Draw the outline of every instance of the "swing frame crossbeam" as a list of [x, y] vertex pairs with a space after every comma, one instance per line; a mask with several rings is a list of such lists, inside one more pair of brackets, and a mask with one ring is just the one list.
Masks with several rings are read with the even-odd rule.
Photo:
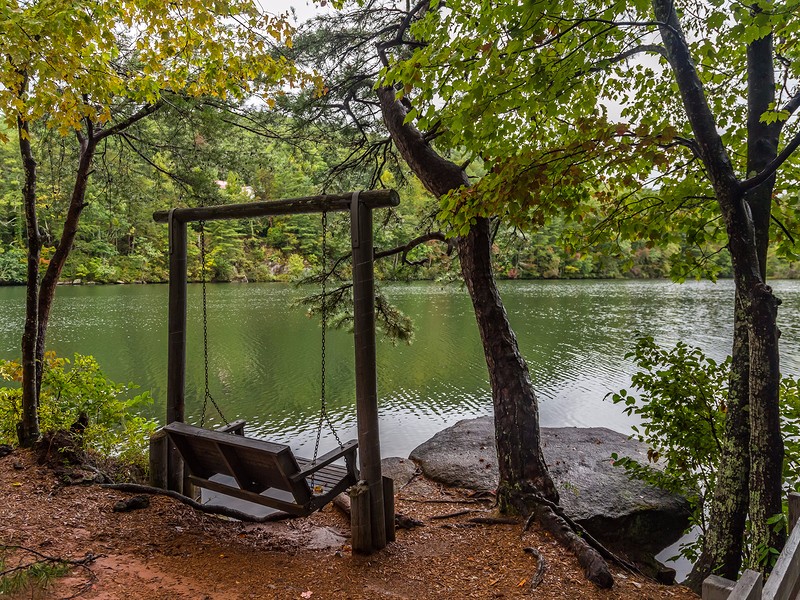
[[[368, 531], [367, 540], [360, 534], [358, 544], [354, 536], [354, 549], [365, 552], [381, 549], [394, 534], [386, 525], [394, 520], [386, 518], [384, 502], [384, 483], [381, 470], [376, 364], [373, 226], [372, 210], [399, 205], [399, 196], [395, 190], [374, 190], [342, 194], [332, 194], [271, 201], [189, 208], [179, 208], [153, 213], [154, 221], [169, 224], [169, 307], [168, 338], [167, 423], [185, 422], [185, 383], [186, 367], [188, 223], [203, 221], [328, 212], [350, 212], [352, 251], [357, 424], [360, 474], [359, 490], [361, 510], [352, 512], [354, 530]], [[173, 443], [167, 453], [167, 488], [183, 494], [185, 477], [182, 458]]]

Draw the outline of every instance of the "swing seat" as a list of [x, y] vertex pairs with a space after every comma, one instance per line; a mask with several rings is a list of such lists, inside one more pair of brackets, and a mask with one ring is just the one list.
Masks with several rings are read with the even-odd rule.
[[[300, 516], [306, 516], [320, 509], [359, 480], [356, 462], [357, 441], [353, 440], [322, 456], [312, 466], [312, 461], [295, 456], [288, 445], [274, 443], [225, 432], [208, 430], [180, 422], [173, 422], [163, 428], [182, 456], [190, 474], [188, 479], [196, 486]], [[345, 459], [345, 467], [331, 464], [341, 458]], [[311, 487], [312, 475], [315, 489]]]

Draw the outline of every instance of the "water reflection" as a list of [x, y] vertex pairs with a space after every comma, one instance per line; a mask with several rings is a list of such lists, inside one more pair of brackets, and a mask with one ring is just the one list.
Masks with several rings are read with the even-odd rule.
[[[634, 367], [624, 356], [637, 330], [651, 334], [661, 343], [670, 344], [680, 340], [699, 346], [717, 360], [729, 353], [733, 283], [692, 282], [681, 285], [660, 281], [502, 282], [502, 296], [541, 400], [543, 426], [603, 426], [627, 433], [635, 422], [603, 398], [607, 392], [627, 387]], [[296, 451], [312, 451], [320, 397], [320, 331], [317, 323], [292, 304], [301, 292], [286, 284], [212, 285], [209, 289], [210, 389], [228, 418], [247, 418], [258, 435], [293, 445]], [[469, 298], [462, 287], [417, 283], [386, 285], [387, 294], [415, 321], [416, 337], [411, 346], [381, 340], [378, 345], [378, 376], [383, 454], [405, 454], [434, 433], [462, 418], [490, 414], [491, 402], [484, 359]], [[89, 286], [59, 288], [50, 331], [50, 348], [67, 357], [76, 351], [95, 355], [109, 376], [116, 380], [137, 382], [157, 399], [149, 414], [159, 419], [163, 415], [166, 377], [167, 286]], [[327, 395], [330, 414], [343, 439], [355, 437], [354, 386], [352, 336], [346, 331], [329, 332], [327, 359]], [[203, 373], [200, 288], [189, 286], [187, 419], [199, 422], [202, 403]], [[775, 282], [781, 299], [782, 371], [800, 373], [800, 282]], [[22, 288], [0, 288], [0, 357], [17, 357], [25, 297]], [[325, 431], [321, 451], [334, 447], [333, 437]], [[210, 422], [220, 420], [211, 410]]]

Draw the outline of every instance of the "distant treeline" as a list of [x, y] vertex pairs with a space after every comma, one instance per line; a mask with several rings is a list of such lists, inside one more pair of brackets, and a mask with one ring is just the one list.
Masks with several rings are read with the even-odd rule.
[[[153, 222], [152, 211], [178, 206], [283, 198], [369, 187], [369, 175], [352, 172], [330, 180], [331, 169], [345, 160], [349, 149], [327, 141], [300, 147], [232, 126], [213, 115], [178, 127], [169, 115], [142, 124], [133, 138], [108, 142], [95, 166], [76, 243], [63, 272], [62, 280], [103, 283], [161, 282], [167, 279], [167, 227]], [[695, 251], [675, 244], [662, 248], [633, 243], [575, 243], [576, 235], [562, 222], [554, 219], [535, 232], [521, 232], [498, 225], [493, 246], [496, 273], [499, 278], [657, 278], [669, 276], [671, 258]], [[232, 222], [212, 221], [205, 226], [207, 278], [216, 281], [291, 281], [308, 275], [321, 264], [321, 222], [318, 214]], [[0, 284], [25, 282], [24, 219], [21, 196], [21, 173], [15, 143], [0, 144]], [[40, 176], [38, 194], [44, 262], [52, 254], [68, 200], [75, 158], [61, 138], [52, 134], [36, 149]], [[387, 165], [380, 177], [382, 184], [400, 190], [401, 206], [376, 224], [376, 245], [380, 250], [400, 246], [436, 227], [437, 204], [415, 179]], [[457, 257], [446, 242], [433, 241], [416, 247], [404, 258], [401, 252], [378, 262], [377, 275], [385, 279], [434, 279], [457, 275]], [[331, 244], [330, 261], [348, 252], [349, 234], [345, 217], [332, 216], [329, 228]], [[200, 279], [200, 228], [194, 225], [190, 247], [190, 277]], [[771, 277], [798, 277], [799, 264], [771, 260]], [[709, 257], [722, 277], [730, 275], [729, 258], [724, 250]]]

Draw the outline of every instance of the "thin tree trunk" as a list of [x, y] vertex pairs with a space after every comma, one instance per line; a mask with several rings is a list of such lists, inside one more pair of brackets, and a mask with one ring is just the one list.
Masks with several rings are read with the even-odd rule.
[[[779, 386], [780, 382], [777, 313], [780, 302], [766, 284], [767, 260], [772, 196], [776, 177], [772, 176], [744, 196], [752, 217], [755, 251], [761, 283], [757, 283], [750, 289], [751, 301], [749, 348], [750, 435], [749, 440], [751, 468], [750, 473], [750, 517], [753, 524], [755, 552], [751, 555], [750, 567], [769, 570], [770, 564], [758, 565], [759, 547], [781, 549], [785, 541], [785, 530], [767, 525], [767, 519], [782, 512], [782, 471], [784, 450], [780, 426], [779, 403]], [[748, 75], [748, 123], [747, 174], [760, 172], [778, 155], [778, 145], [783, 122], [763, 123], [760, 116], [775, 103], [774, 54], [771, 34], [750, 43], [747, 49]]]
[[40, 241], [36, 209], [37, 164], [33, 156], [28, 125], [23, 119], [18, 118], [19, 145], [24, 169], [23, 199], [26, 225], [27, 249], [26, 309], [22, 343], [22, 418], [18, 426], [18, 438], [21, 446], [30, 446], [39, 439], [38, 397], [36, 350], [38, 326], [38, 279], [41, 242]]
[[748, 514], [749, 498], [750, 454], [743, 449], [749, 447], [750, 431], [749, 394], [749, 363], [748, 324], [742, 299], [737, 291], [735, 295], [734, 320], [734, 336], [725, 428], [722, 453], [714, 489], [712, 493], [709, 517], [701, 555], [684, 584], [700, 594], [703, 580], [713, 573], [732, 580], [736, 580], [741, 566], [745, 523]]
[[88, 182], [97, 143], [91, 138], [85, 138], [79, 135], [80, 151], [80, 158], [70, 201], [61, 236], [56, 250], [51, 258], [42, 280], [38, 296], [38, 327], [36, 341], [36, 361], [37, 369], [36, 373], [37, 389], [41, 384], [43, 369], [47, 330], [57, 284], [76, 237], [81, 214], [86, 205], [85, 198]]
[[750, 515], [752, 526], [752, 543], [755, 551], [751, 556], [750, 567], [768, 571], [772, 568], [770, 562], [760, 563], [760, 555], [768, 549], [781, 550], [786, 540], [786, 527], [775, 527], [768, 524], [767, 519], [782, 513], [782, 474], [784, 450], [780, 426], [779, 399], [779, 384], [780, 380], [778, 339], [779, 333], [776, 324], [779, 301], [767, 285], [759, 284], [752, 292], [749, 348], [750, 352]]

